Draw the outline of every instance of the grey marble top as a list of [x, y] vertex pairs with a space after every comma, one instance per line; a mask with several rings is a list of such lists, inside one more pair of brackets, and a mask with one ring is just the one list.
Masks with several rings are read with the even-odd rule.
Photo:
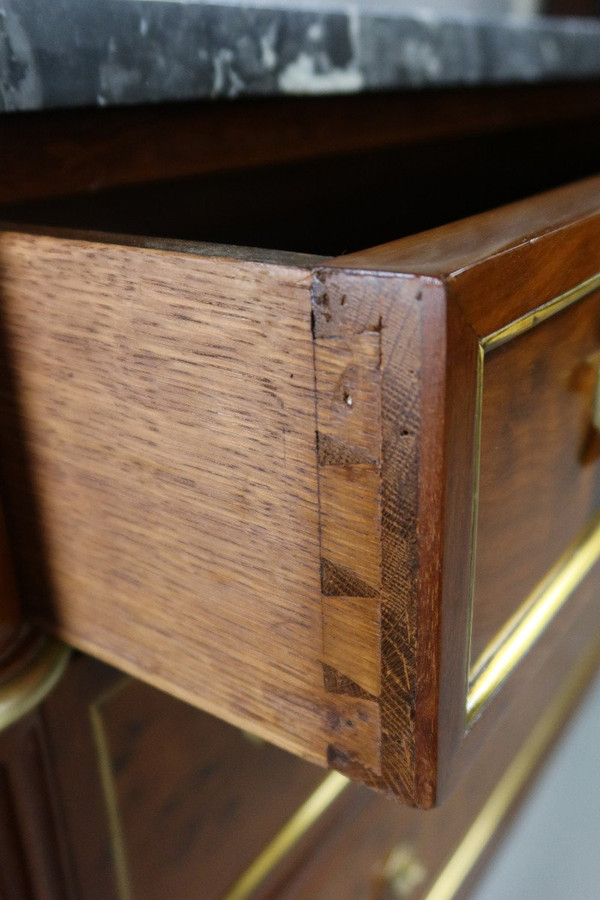
[[394, 0], [226, 0], [210, 3], [203, 0], [0, 0], [0, 110], [28, 110], [63, 107], [131, 104], [251, 95], [331, 94], [399, 88], [525, 82], [600, 76], [600, 20], [521, 17], [510, 12], [509, 0], [495, 0], [506, 11], [483, 14], [484, 3], [452, 13], [438, 0], [430, 7]]

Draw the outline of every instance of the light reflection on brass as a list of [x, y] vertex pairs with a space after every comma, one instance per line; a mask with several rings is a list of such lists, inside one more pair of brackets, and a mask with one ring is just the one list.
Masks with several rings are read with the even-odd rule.
[[[453, 900], [492, 840], [558, 732], [569, 712], [596, 669], [600, 650], [600, 638], [577, 665], [539, 720], [495, 787], [447, 862], [424, 896], [424, 900]], [[348, 779], [336, 772], [332, 772], [327, 777], [256, 859], [222, 900], [247, 900], [349, 784]], [[388, 858], [383, 870], [388, 886], [400, 896], [409, 896], [428, 875], [407, 845], [400, 845]]]
[[345, 789], [349, 783], [348, 779], [340, 773], [334, 771], [327, 776], [268, 845], [264, 849], [225, 895], [223, 900], [247, 900], [273, 869], [316, 822]]
[[386, 859], [382, 869], [382, 879], [386, 889], [386, 895], [388, 893], [397, 900], [407, 900], [425, 879], [427, 874], [426, 869], [418, 859], [410, 846], [403, 843], [393, 848]]
[[571, 544], [562, 556], [532, 592], [521, 607], [479, 658], [473, 667], [470, 688], [467, 699], [467, 713], [469, 724], [475, 720], [495, 691], [526, 653], [600, 557], [600, 512]]
[[58, 682], [66, 668], [71, 651], [65, 644], [49, 636], [40, 635], [33, 652], [27, 655], [22, 668], [11, 675], [4, 683], [0, 683], [0, 731], [8, 727], [35, 708], [47, 695]]
[[492, 333], [481, 339], [481, 344], [486, 352], [501, 345], [526, 332], [567, 308], [600, 287], [600, 272], [566, 292]]

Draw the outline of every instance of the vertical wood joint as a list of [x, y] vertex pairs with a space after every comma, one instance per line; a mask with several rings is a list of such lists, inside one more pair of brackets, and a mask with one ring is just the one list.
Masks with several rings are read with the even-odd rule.
[[[323, 623], [323, 664], [325, 689], [333, 700], [327, 717], [332, 739], [327, 754], [331, 765], [345, 770], [353, 760], [376, 770], [380, 767], [379, 748], [381, 673], [380, 597], [382, 579], [381, 486], [382, 431], [381, 422], [381, 328], [377, 317], [371, 326], [358, 330], [345, 320], [346, 295], [336, 284], [317, 275], [312, 290], [316, 390], [317, 458], [319, 489], [321, 590]], [[365, 730], [370, 735], [369, 749], [363, 739]]]

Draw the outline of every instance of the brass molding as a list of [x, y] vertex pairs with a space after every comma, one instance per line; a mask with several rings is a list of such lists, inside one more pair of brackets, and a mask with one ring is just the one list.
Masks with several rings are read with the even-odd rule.
[[130, 872], [128, 863], [122, 824], [108, 738], [104, 723], [103, 707], [132, 681], [128, 675], [118, 681], [90, 703], [88, 710], [98, 769], [106, 812], [111, 852], [114, 868], [115, 887], [119, 900], [131, 900], [132, 894]]
[[274, 868], [291, 850], [294, 846], [332, 804], [351, 782], [340, 773], [333, 771], [327, 776], [286, 824], [263, 850], [224, 896], [223, 900], [247, 900]]
[[505, 343], [537, 326], [551, 317], [567, 308], [600, 287], [600, 272], [534, 310], [522, 316], [498, 330], [482, 338], [480, 344], [486, 352]]
[[513, 805], [559, 732], [579, 696], [596, 671], [600, 649], [600, 640], [596, 640], [594, 647], [579, 663], [536, 724], [492, 792], [446, 864], [425, 896], [423, 900], [453, 900], [492, 841]]
[[492, 333], [480, 339], [478, 347], [474, 428], [474, 464], [471, 539], [470, 588], [468, 622], [468, 661], [466, 677], [465, 731], [469, 730], [487, 704], [537, 640], [553, 618], [560, 610], [600, 556], [600, 517], [595, 516], [569, 546], [547, 574], [473, 664], [471, 657], [471, 644], [475, 597], [474, 598], [481, 456], [483, 389], [485, 359], [486, 353], [527, 332], [600, 288], [600, 272], [566, 292]]
[[539, 636], [600, 557], [600, 512], [570, 545], [564, 553], [480, 657], [474, 665], [471, 678], [471, 684], [467, 700], [467, 715], [469, 721], [474, 721], [489, 698], [528, 651]]
[[24, 653], [22, 665], [13, 667], [7, 679], [0, 682], [0, 730], [6, 729], [32, 710], [43, 701], [60, 679], [66, 668], [72, 649], [56, 639], [41, 633], [34, 645]]

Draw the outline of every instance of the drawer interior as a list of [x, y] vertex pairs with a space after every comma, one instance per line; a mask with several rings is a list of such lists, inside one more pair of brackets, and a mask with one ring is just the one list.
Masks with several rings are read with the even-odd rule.
[[338, 255], [393, 240], [434, 227], [594, 174], [597, 168], [600, 122], [588, 121], [563, 125], [516, 129], [509, 132], [436, 139], [360, 152], [323, 155], [293, 163], [263, 165], [213, 172], [199, 176], [165, 180], [0, 206], [0, 215], [5, 221], [259, 247], [327, 255]]

